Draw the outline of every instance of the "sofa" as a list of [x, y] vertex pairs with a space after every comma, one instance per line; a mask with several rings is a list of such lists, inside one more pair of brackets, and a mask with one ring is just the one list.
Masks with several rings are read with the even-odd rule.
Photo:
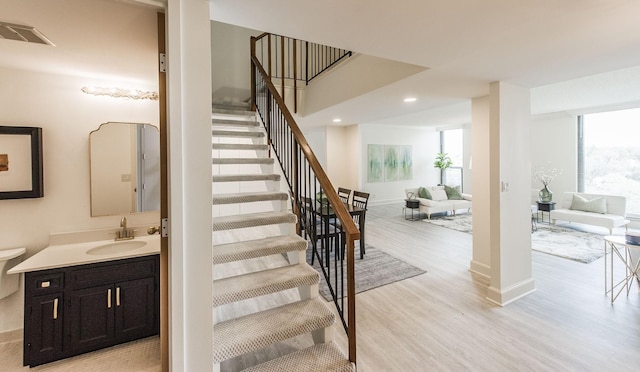
[[415, 199], [419, 201], [419, 211], [426, 214], [429, 220], [434, 213], [451, 212], [454, 216], [457, 210], [465, 209], [470, 212], [472, 205], [472, 196], [469, 194], [461, 193], [457, 187], [455, 188], [447, 186], [434, 186], [430, 187], [424, 187], [405, 189], [406, 199]]
[[626, 219], [626, 198], [621, 196], [617, 196], [597, 194], [591, 194], [571, 192], [565, 192], [559, 207], [550, 212], [551, 223], [555, 224], [558, 220], [563, 221], [574, 222], [607, 228], [609, 230], [609, 234], [613, 234], [613, 228], [624, 226], [626, 228], [630, 221]]

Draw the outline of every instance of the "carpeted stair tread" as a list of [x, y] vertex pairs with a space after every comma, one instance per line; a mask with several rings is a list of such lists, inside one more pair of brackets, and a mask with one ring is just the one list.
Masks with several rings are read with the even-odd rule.
[[350, 372], [355, 371], [354, 367], [334, 342], [314, 345], [308, 348], [300, 350], [252, 367], [243, 370], [243, 372], [275, 372], [294, 371], [317, 372], [324, 372], [328, 371], [335, 372]]
[[222, 143], [212, 143], [212, 149], [219, 150], [260, 150], [264, 151], [268, 150], [268, 145], [264, 144], [244, 144]]
[[255, 120], [240, 120], [228, 119], [212, 118], [212, 126], [223, 126], [246, 127], [258, 127], [260, 123]]
[[213, 246], [213, 264], [220, 264], [273, 255], [297, 251], [305, 251], [309, 245], [306, 240], [297, 235], [285, 235], [281, 236], [274, 236], [261, 239], [238, 242]]
[[212, 161], [213, 164], [225, 165], [242, 164], [265, 164], [269, 165], [274, 163], [274, 158], [213, 158]]
[[214, 339], [213, 358], [216, 363], [250, 352], [262, 349], [278, 342], [330, 326], [335, 322], [335, 315], [322, 301], [316, 298], [296, 302], [256, 313], [251, 314], [219, 323], [214, 326]]
[[284, 211], [286, 212], [268, 212], [245, 214], [217, 217], [213, 218], [213, 231], [218, 231], [260, 226], [290, 223], [296, 223], [297, 219], [296, 215], [290, 212]]
[[218, 306], [234, 302], [287, 290], [303, 286], [310, 286], [319, 283], [319, 275], [317, 271], [304, 262], [303, 264], [292, 265], [266, 270], [221, 279], [213, 281], [213, 291], [214, 295], [213, 306]]
[[212, 197], [213, 205], [231, 204], [238, 203], [247, 203], [265, 201], [277, 201], [288, 200], [288, 194], [283, 192], [267, 191], [265, 192], [257, 192], [237, 193], [217, 194]]
[[250, 138], [263, 138], [267, 135], [262, 131], [244, 131], [222, 130], [212, 130], [212, 137], [227, 137]]
[[214, 175], [212, 179], [214, 183], [215, 182], [239, 182], [262, 181], [280, 181], [281, 176], [278, 174], [240, 174], [238, 175]]

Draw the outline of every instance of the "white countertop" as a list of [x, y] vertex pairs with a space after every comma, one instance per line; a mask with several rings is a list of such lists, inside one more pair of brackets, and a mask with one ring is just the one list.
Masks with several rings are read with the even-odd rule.
[[109, 240], [94, 241], [70, 244], [52, 245], [45, 248], [16, 266], [7, 271], [10, 274], [28, 272], [71, 266], [101, 262], [151, 255], [160, 253], [160, 236], [155, 234], [154, 235], [140, 236], [132, 240], [120, 241], [126, 244], [129, 242], [145, 242], [146, 244], [141, 247], [135, 247], [124, 251], [105, 254], [93, 254], [87, 253], [90, 249], [116, 243], [113, 239]]

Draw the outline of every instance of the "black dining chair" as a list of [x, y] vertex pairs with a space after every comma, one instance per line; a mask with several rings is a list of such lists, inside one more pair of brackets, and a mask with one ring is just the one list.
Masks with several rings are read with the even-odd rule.
[[361, 235], [360, 240], [360, 256], [362, 259], [365, 253], [365, 241], [364, 237], [365, 231], [364, 231], [366, 211], [370, 194], [365, 192], [355, 191], [353, 193], [353, 198], [352, 202], [353, 206], [358, 207], [363, 209], [363, 213], [353, 215], [352, 217], [356, 225], [360, 230]]
[[352, 190], [341, 187], [339, 187], [338, 190], [338, 195], [342, 201], [346, 204], [349, 204]]
[[[318, 242], [321, 241], [321, 248], [319, 256], [323, 259], [328, 259], [328, 252], [332, 250], [333, 246], [339, 242], [339, 230], [333, 225], [323, 219], [320, 212], [316, 209], [324, 206], [315, 202], [311, 198], [303, 197], [300, 206], [300, 211], [301, 223], [304, 227], [305, 235], [310, 242], [312, 247], [312, 252], [311, 263], [313, 266], [318, 250]], [[324, 244], [322, 240], [326, 241]]]

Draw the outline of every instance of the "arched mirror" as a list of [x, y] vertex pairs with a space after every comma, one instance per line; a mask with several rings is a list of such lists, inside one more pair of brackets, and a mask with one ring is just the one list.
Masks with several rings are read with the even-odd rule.
[[160, 144], [158, 128], [149, 124], [114, 122], [109, 122], [103, 124], [89, 135], [90, 160], [91, 205], [91, 216], [99, 216], [118, 215], [142, 212], [159, 211], [160, 207]]

